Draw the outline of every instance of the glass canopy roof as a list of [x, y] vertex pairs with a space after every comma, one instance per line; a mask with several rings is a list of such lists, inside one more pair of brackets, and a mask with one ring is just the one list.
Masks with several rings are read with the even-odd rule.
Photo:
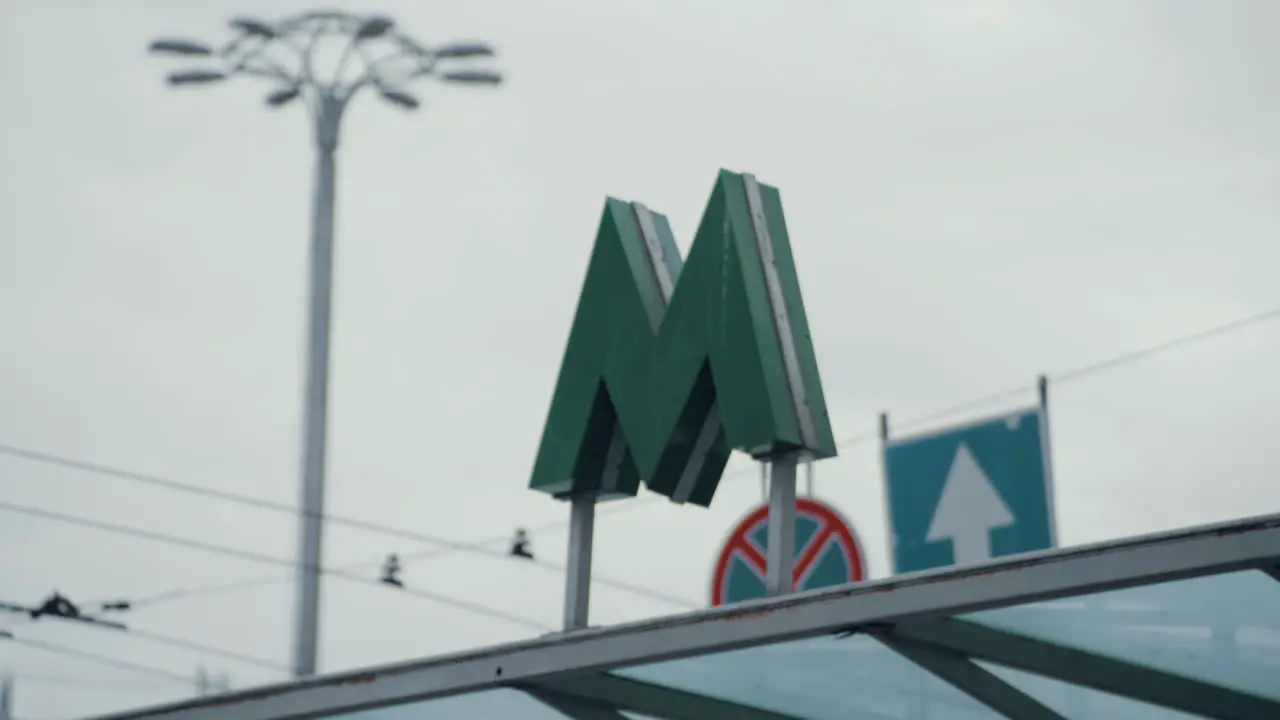
[[670, 719], [805, 720], [961, 720], [989, 718], [1123, 718], [1135, 720], [1198, 717], [1256, 719], [1280, 717], [1280, 516], [1088, 548], [1054, 551], [967, 569], [923, 574], [751, 603], [632, 626], [584, 631], [477, 653], [269, 689], [122, 716], [119, 720], [320, 717], [345, 720], [405, 720], [421, 718], [560, 720]]
[[[1077, 662], [1106, 657], [1201, 680], [1275, 701], [1273, 714], [1238, 717], [1280, 717], [1280, 581], [1257, 569], [955, 616], [986, 631], [1006, 632], [1086, 653]], [[612, 675], [746, 705], [775, 713], [775, 717], [820, 720], [871, 719], [985, 720], [1003, 715], [938, 677], [870, 634], [810, 638], [616, 670]], [[975, 664], [1066, 718], [1152, 720], [1203, 717], [983, 661]], [[553, 720], [571, 717], [517, 690], [499, 689], [347, 715], [352, 720], [406, 720], [432, 716], [464, 720], [499, 717]], [[920, 651], [950, 653], [947, 644], [934, 645], [922, 631]], [[1166, 702], [1176, 704], [1177, 677], [1167, 677]]]

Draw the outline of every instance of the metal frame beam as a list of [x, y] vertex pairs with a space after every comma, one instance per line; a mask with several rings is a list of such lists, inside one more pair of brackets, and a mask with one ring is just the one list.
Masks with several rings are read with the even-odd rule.
[[549, 691], [555, 695], [572, 698], [592, 704], [604, 705], [667, 720], [704, 720], [708, 718], [732, 718], [736, 720], [803, 720], [796, 716], [770, 711], [739, 703], [606, 673], [598, 673], [584, 676], [555, 678], [523, 687], [527, 692]]
[[1166, 671], [992, 628], [971, 621], [945, 619], [901, 623], [883, 632], [893, 641], [904, 641], [983, 660], [1088, 688], [1193, 715], [1224, 720], [1246, 720], [1265, 717], [1280, 717], [1280, 701], [1233, 689]]
[[1260, 569], [1278, 582], [1280, 582], [1280, 563], [1270, 564], [1261, 567]]
[[101, 720], [278, 720], [324, 716], [521, 683], [538, 682], [560, 674], [594, 672], [807, 637], [876, 624], [928, 618], [1274, 564], [1280, 561], [1280, 516], [1269, 516], [1091, 546], [1056, 550], [947, 571], [922, 573], [756, 601], [627, 625], [581, 631], [470, 652], [343, 673], [107, 716]]
[[629, 720], [616, 709], [607, 705], [594, 703], [548, 691], [531, 688], [526, 688], [525, 692], [533, 698], [572, 720]]
[[1064, 716], [985, 669], [977, 665], [961, 654], [910, 641], [894, 639], [891, 634], [873, 633], [874, 637], [888, 648], [999, 714], [1012, 720], [1068, 720]]

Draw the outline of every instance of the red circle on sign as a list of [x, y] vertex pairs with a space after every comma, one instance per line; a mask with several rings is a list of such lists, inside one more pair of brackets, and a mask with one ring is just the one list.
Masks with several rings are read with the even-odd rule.
[[[803, 548], [797, 548], [794, 564], [793, 589], [803, 584], [809, 572], [826, 553], [832, 542], [838, 543], [842, 548], [850, 583], [865, 580], [865, 560], [861, 546], [851, 525], [831, 506], [810, 498], [796, 498], [797, 516], [806, 515], [817, 521], [817, 528]], [[751, 569], [764, 579], [767, 563], [762, 549], [750, 537], [768, 518], [768, 505], [762, 505], [752, 510], [736, 524], [725, 540], [716, 562], [711, 583], [711, 603], [713, 607], [722, 605], [731, 562], [736, 554]]]

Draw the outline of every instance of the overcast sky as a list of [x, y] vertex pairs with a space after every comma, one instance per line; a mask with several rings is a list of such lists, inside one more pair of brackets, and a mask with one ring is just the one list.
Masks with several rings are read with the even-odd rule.
[[[1026, 396], [975, 410], [983, 414], [1034, 401], [1034, 379], [1277, 306], [1280, 156], [1275, 3], [1238, 1], [884, 2], [853, 0], [471, 0], [346, 2], [352, 12], [386, 11], [424, 42], [479, 38], [496, 44], [510, 82], [498, 92], [422, 85], [423, 109], [413, 115], [364, 96], [349, 113], [341, 146], [329, 498], [331, 512], [468, 541], [567, 519], [567, 508], [525, 488], [604, 195], [639, 200], [668, 215], [686, 247], [719, 167], [751, 172], [781, 190], [837, 438], [873, 433], [878, 411], [905, 419], [1023, 384]], [[307, 7], [291, 1], [30, 0], [0, 4], [0, 80], [5, 92], [0, 150], [0, 330], [0, 442], [292, 504], [296, 493], [311, 147], [301, 108], [263, 109], [266, 86], [246, 80], [207, 90], [169, 91], [161, 80], [169, 65], [144, 53], [155, 35], [225, 38], [225, 18], [246, 9], [272, 19]], [[1277, 327], [1266, 324], [1052, 388], [1060, 541], [1072, 545], [1280, 509], [1272, 450], [1280, 428]], [[139, 628], [288, 664], [292, 601], [288, 570], [0, 512], [0, 601], [35, 602], [55, 587], [77, 600], [127, 598], [276, 575], [274, 584], [139, 608], [128, 620]], [[13, 458], [0, 458], [0, 499], [289, 558], [295, 553], [295, 523], [285, 516]], [[710, 511], [641, 499], [600, 517], [595, 571], [703, 604], [719, 538], [760, 496], [750, 465], [738, 460]], [[324, 583], [322, 668], [329, 671], [531, 637], [537, 629], [334, 578]], [[0, 664], [19, 673], [17, 713], [32, 720], [82, 715], [190, 695], [180, 683], [0, 643]], [[406, 563], [408, 584], [555, 626], [563, 578], [545, 569], [468, 553]], [[20, 636], [190, 675], [201, 662], [242, 686], [283, 678], [281, 673], [114, 633], [13, 617]], [[854, 521], [875, 576], [887, 573], [883, 500], [875, 443], [860, 443], [817, 468], [817, 490]], [[329, 529], [325, 564], [361, 562], [426, 546], [348, 529]], [[598, 586], [591, 619], [602, 625], [685, 608]], [[534, 533], [539, 556], [562, 561], [563, 528]]]

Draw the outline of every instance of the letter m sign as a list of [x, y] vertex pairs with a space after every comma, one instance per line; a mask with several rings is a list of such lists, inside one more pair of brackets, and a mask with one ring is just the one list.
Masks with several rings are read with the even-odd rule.
[[675, 500], [709, 507], [732, 449], [762, 458], [780, 453], [801, 453], [813, 459], [832, 457], [836, 452], [778, 191], [746, 175], [721, 170], [686, 260], [682, 260], [667, 219], [642, 205], [609, 198], [597, 234], [532, 475], [531, 488], [563, 498], [587, 493], [607, 497], [636, 495], [641, 478], [651, 490]]

